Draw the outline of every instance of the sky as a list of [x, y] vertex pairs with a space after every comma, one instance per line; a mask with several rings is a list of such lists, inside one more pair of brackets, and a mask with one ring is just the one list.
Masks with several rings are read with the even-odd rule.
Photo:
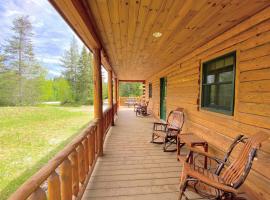
[[41, 65], [47, 68], [49, 78], [50, 77], [55, 77], [61, 75], [62, 68], [59, 61], [64, 52], [69, 46], [71, 40], [74, 35], [78, 40], [79, 47], [81, 48], [83, 44], [73, 31], [56, 11], [47, 0], [1, 0], [0, 7], [0, 44], [4, 44], [8, 37], [9, 38], [11, 33], [10, 28], [12, 24], [13, 19], [19, 16], [24, 15], [28, 15], [30, 20], [32, 23], [34, 36], [33, 41], [34, 49], [36, 57]]

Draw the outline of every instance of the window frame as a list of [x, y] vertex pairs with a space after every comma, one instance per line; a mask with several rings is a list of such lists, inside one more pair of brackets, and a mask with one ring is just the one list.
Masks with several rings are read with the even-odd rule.
[[[225, 114], [226, 115], [233, 116], [234, 114], [235, 98], [236, 68], [236, 61], [237, 57], [236, 50], [232, 52], [228, 53], [210, 60], [203, 62], [201, 66], [202, 71], [201, 75], [202, 79], [201, 84], [201, 96], [200, 94], [201, 100], [200, 105], [201, 109], [206, 110], [217, 113]], [[218, 88], [220, 88], [220, 85], [225, 85], [228, 84], [232, 84], [231, 88], [232, 90], [232, 95], [230, 105], [230, 110], [218, 106], [217, 104], [219, 96], [218, 93]], [[233, 56], [233, 64], [225, 66], [227, 65], [224, 64], [223, 68], [212, 70], [212, 73], [207, 72], [207, 64], [212, 63], [222, 59], [224, 59], [229, 56]], [[205, 95], [206, 95], [210, 96], [210, 92], [205, 91], [205, 86], [210, 86], [212, 85], [216, 85], [218, 86], [215, 92], [215, 106], [211, 106], [207, 105], [207, 103], [205, 99]], [[233, 76], [231, 81], [226, 81], [220, 82], [219, 79], [219, 75], [224, 72], [229, 72], [232, 71]], [[207, 76], [212, 74], [216, 76], [213, 83], [207, 83]], [[228, 68], [232, 67], [232, 70], [228, 70], [230, 69]]]
[[148, 88], [148, 97], [151, 98], [152, 98], [152, 91], [153, 93], [152, 88], [152, 83], [149, 83]]

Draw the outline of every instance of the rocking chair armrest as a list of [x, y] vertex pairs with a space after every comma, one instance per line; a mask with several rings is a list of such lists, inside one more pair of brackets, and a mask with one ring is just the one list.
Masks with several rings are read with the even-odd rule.
[[226, 164], [222, 159], [218, 158], [211, 154], [207, 152], [201, 150], [197, 148], [192, 147], [188, 147], [188, 148], [190, 151], [187, 155], [186, 161], [187, 163], [190, 157], [190, 155], [192, 152], [197, 153], [203, 156], [207, 156], [206, 157], [215, 161], [220, 164], [221, 163]]
[[167, 127], [168, 131], [179, 131], [179, 129], [171, 127]]
[[167, 127], [168, 124], [164, 122], [154, 122], [154, 125], [166, 125]]
[[158, 131], [166, 131], [167, 127], [168, 124], [163, 122], [154, 122], [153, 129], [153, 130]]

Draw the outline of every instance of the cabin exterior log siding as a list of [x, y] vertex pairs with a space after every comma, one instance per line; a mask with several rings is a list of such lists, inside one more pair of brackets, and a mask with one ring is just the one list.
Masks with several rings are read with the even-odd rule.
[[[210, 41], [153, 76], [148, 78], [146, 82], [146, 97], [148, 97], [148, 85], [152, 82], [152, 98], [149, 98], [149, 110], [154, 116], [159, 117], [160, 93], [160, 77], [167, 77], [167, 103], [166, 101], [167, 112], [178, 107], [184, 107], [186, 116], [185, 131], [193, 132], [208, 141], [212, 151], [218, 155], [220, 155], [224, 153], [235, 136], [242, 133], [248, 136], [262, 130], [270, 134], [270, 8], [268, 7], [255, 15], [239, 24]], [[234, 115], [230, 116], [204, 110], [200, 108], [201, 85], [201, 63], [234, 51], [236, 52], [235, 100], [234, 111]], [[255, 199], [265, 200], [270, 199], [270, 141], [268, 140], [263, 145], [257, 156], [258, 159], [254, 162], [252, 169], [243, 188]]]

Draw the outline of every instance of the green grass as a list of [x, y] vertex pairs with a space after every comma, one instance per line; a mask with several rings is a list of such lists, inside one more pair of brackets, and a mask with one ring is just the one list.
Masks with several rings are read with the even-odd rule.
[[86, 126], [93, 116], [92, 108], [86, 106], [78, 107], [45, 106], [41, 106], [37, 107], [0, 107], [0, 199], [2, 200], [7, 199], [10, 194], [16, 190], [19, 186], [39, 169], [60, 150], [69, 142]]

